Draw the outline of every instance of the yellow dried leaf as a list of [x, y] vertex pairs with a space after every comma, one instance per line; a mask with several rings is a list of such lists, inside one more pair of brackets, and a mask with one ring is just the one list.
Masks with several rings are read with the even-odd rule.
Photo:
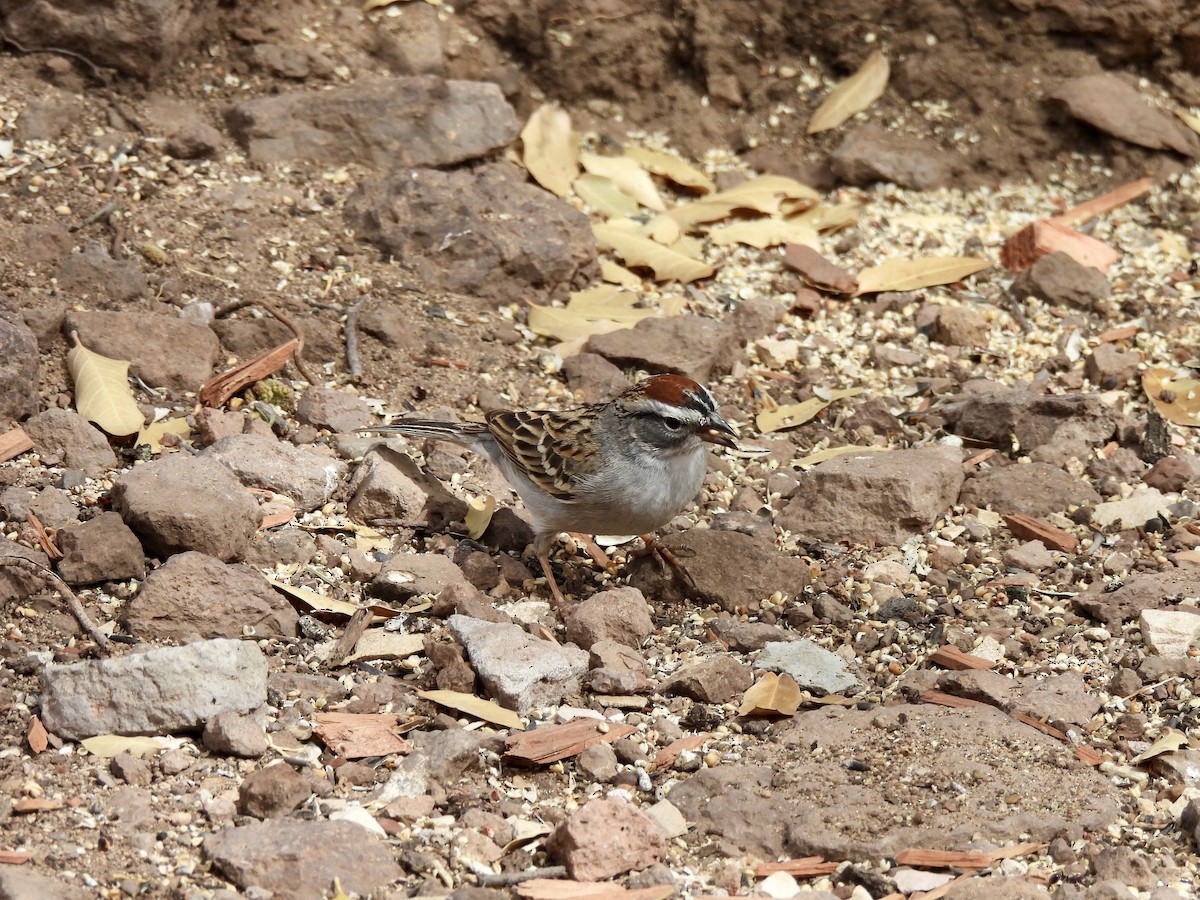
[[183, 438], [188, 438], [192, 432], [186, 418], [170, 418], [161, 420], [141, 429], [135, 442], [135, 446], [148, 445], [153, 453], [159, 453], [163, 450], [162, 439], [167, 433]]
[[482, 497], [476, 497], [469, 501], [465, 519], [468, 535], [473, 540], [478, 540], [487, 529], [496, 508], [496, 500], [493, 495], [488, 494]]
[[666, 213], [654, 217], [638, 230], [640, 234], [666, 246], [674, 245], [684, 235], [678, 223]]
[[800, 403], [782, 406], [761, 412], [756, 417], [756, 425], [759, 433], [770, 433], [785, 429], [799, 426], [809, 421], [834, 402], [843, 399], [861, 394], [864, 388], [830, 391], [827, 398], [813, 397]]
[[1188, 745], [1189, 739], [1185, 733], [1169, 727], [1149, 748], [1132, 759], [1130, 763], [1135, 765], [1166, 753], [1176, 751]]
[[1160, 368], [1153, 368], [1142, 374], [1142, 384], [1144, 391], [1155, 407], [1160, 416], [1174, 424], [1193, 427], [1200, 427], [1200, 379], [1189, 376], [1176, 377], [1175, 370]]
[[1188, 127], [1200, 135], [1200, 116], [1193, 115], [1182, 111], [1178, 111], [1177, 115]]
[[735, 222], [729, 225], [713, 229], [707, 235], [714, 245], [725, 246], [736, 243], [744, 244], [762, 249], [767, 247], [790, 243], [805, 244], [816, 249], [819, 245], [818, 234], [813, 228], [795, 219], [764, 218], [755, 220]]
[[650, 309], [637, 307], [639, 296], [614, 285], [599, 285], [592, 288], [571, 294], [566, 307], [539, 306], [529, 303], [528, 326], [535, 333], [562, 341], [572, 341], [633, 326], [642, 319], [656, 314]]
[[80, 343], [77, 335], [72, 334], [75, 344], [67, 354], [68, 368], [74, 382], [76, 391], [76, 408], [79, 414], [113, 436], [125, 436], [139, 432], [145, 418], [136, 403], [128, 383], [129, 361], [112, 359], [89, 350]]
[[657, 281], [676, 280], [685, 283], [708, 277], [714, 273], [713, 267], [649, 239], [628, 233], [608, 225], [593, 225], [593, 231], [599, 244], [612, 250], [629, 266], [643, 266], [651, 269]]
[[891, 449], [886, 447], [845, 445], [847, 446], [830, 447], [796, 460], [795, 464], [803, 469], [808, 469], [820, 463], [844, 454], [859, 452], [865, 453], [878, 452], [885, 452]]
[[504, 708], [493, 701], [485, 700], [472, 694], [449, 690], [430, 690], [416, 692], [419, 697], [449, 708], [454, 709], [485, 721], [508, 728], [523, 729], [520, 718], [515, 712]]
[[668, 214], [684, 231], [693, 230], [697, 224], [712, 222], [725, 218], [735, 210], [750, 210], [771, 215], [779, 213], [790, 216], [809, 208], [819, 200], [819, 194], [810, 187], [790, 178], [774, 175], [763, 175], [738, 184], [732, 188], [674, 208]]
[[649, 173], [633, 159], [626, 156], [612, 157], [584, 152], [579, 155], [579, 162], [588, 173], [610, 178], [622, 192], [631, 197], [643, 206], [658, 212], [666, 211], [666, 205], [659, 194]]
[[793, 678], [787, 672], [780, 676], [773, 672], [766, 672], [751, 688], [746, 691], [738, 711], [739, 716], [776, 714], [790, 716], [797, 711], [801, 698], [801, 690]]
[[112, 758], [124, 752], [140, 757], [150, 753], [156, 753], [172, 744], [171, 740], [162, 737], [140, 736], [127, 736], [112, 734], [104, 734], [85, 739], [80, 742], [82, 747], [95, 756], [103, 758]]
[[541, 306], [530, 303], [528, 307], [528, 326], [534, 333], [561, 341], [569, 342], [583, 340], [593, 335], [619, 330], [628, 326], [612, 320], [587, 317], [566, 307], [555, 307]]
[[612, 179], [602, 176], [590, 174], [583, 174], [573, 181], [573, 190], [587, 205], [592, 210], [609, 217], [627, 217], [640, 214], [640, 207], [636, 201], [621, 191]]
[[854, 74], [833, 88], [814, 113], [806, 131], [810, 134], [835, 128], [857, 113], [866, 109], [882, 95], [886, 87], [890, 72], [889, 62], [880, 50], [873, 51]]
[[523, 164], [535, 180], [543, 187], [560, 198], [567, 196], [576, 177], [579, 173], [578, 156], [578, 142], [571, 130], [570, 116], [567, 112], [550, 104], [542, 104], [530, 117], [520, 135], [523, 146]]
[[645, 169], [651, 173], [668, 179], [678, 185], [707, 193], [715, 191], [715, 185], [707, 176], [678, 157], [668, 153], [644, 148], [634, 147], [627, 149], [625, 155], [635, 160]]
[[832, 207], [824, 206], [815, 206], [788, 220], [804, 224], [819, 232], [834, 231], [856, 223], [860, 217], [862, 208], [860, 204], [854, 203], [844, 203]]
[[271, 586], [282, 592], [292, 601], [298, 601], [303, 611], [311, 613], [325, 613], [348, 618], [354, 614], [358, 608], [356, 604], [321, 595], [316, 592], [306, 588], [294, 586], [275, 579], [266, 579]]
[[601, 261], [600, 266], [601, 277], [606, 281], [624, 287], [634, 289], [640, 289], [642, 285], [641, 277], [613, 261]]
[[991, 263], [984, 259], [976, 257], [926, 257], [910, 260], [893, 260], [860, 271], [856, 277], [858, 289], [853, 296], [884, 291], [910, 291], [942, 284], [953, 283], [990, 267]]

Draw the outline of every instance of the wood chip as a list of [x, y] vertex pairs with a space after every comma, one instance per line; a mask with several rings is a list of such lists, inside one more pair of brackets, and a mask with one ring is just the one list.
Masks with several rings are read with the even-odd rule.
[[1068, 227], [1078, 225], [1098, 216], [1106, 214], [1149, 193], [1155, 181], [1151, 178], [1146, 177], [1125, 184], [1115, 189], [1076, 206], [1057, 216], [1051, 217], [1049, 221]]
[[1140, 331], [1140, 326], [1130, 324], [1109, 329], [1095, 336], [1089, 343], [1093, 342], [1097, 345], [1102, 344], [1129, 340], [1136, 336]]
[[980, 852], [922, 849], [912, 849], [903, 851], [896, 856], [896, 864], [926, 868], [949, 868], [978, 869], [985, 868], [998, 861], [1038, 853], [1047, 848], [1048, 844], [1032, 843], [1023, 843], [990, 851]]
[[1040, 519], [1020, 513], [1003, 515], [1005, 523], [1014, 536], [1023, 540], [1040, 540], [1046, 547], [1073, 554], [1078, 548], [1078, 540], [1075, 536]]
[[299, 348], [300, 344], [298, 339], [294, 338], [212, 378], [201, 387], [198, 395], [200, 402], [206, 406], [215, 407], [221, 406], [238, 391], [279, 371]]
[[579, 719], [559, 725], [546, 726], [507, 737], [504, 759], [511, 763], [534, 766], [547, 764], [577, 755], [595, 744], [612, 742], [636, 732], [635, 726], [622, 725], [590, 719]]
[[413, 748], [412, 744], [394, 733], [400, 718], [393, 713], [359, 714], [336, 712], [316, 713], [313, 731], [333, 752], [347, 759], [410, 753]]
[[33, 449], [34, 445], [27, 433], [18, 425], [0, 436], [0, 462], [5, 462]]
[[48, 733], [39, 717], [35, 716], [31, 718], [27, 731], [26, 739], [30, 748], [35, 754], [39, 754], [45, 751], [48, 746]]
[[962, 697], [935, 690], [925, 690], [920, 693], [919, 697], [922, 702], [956, 708], [984, 707], [991, 705], [981, 701]]
[[1094, 766], [1098, 766], [1104, 762], [1104, 756], [1090, 746], [1083, 745], [1076, 748], [1075, 753], [1076, 758], [1087, 765]]
[[1049, 724], [1040, 720], [1029, 714], [1017, 711], [1013, 711], [1009, 713], [1012, 718], [1058, 740], [1065, 742], [1069, 741], [1068, 736], [1064, 732]]
[[12, 806], [12, 813], [17, 814], [27, 814], [61, 809], [64, 805], [61, 801], [45, 798], [31, 798], [27, 797], [15, 801]]
[[954, 645], [946, 645], [939, 648], [929, 656], [929, 661], [948, 669], [957, 670], [982, 670], [991, 668], [995, 662], [966, 653]]
[[1049, 220], [1039, 220], [1026, 226], [1010, 237], [1001, 250], [1000, 258], [1003, 265], [1011, 271], [1021, 272], [1028, 268], [1042, 256], [1054, 252], [1064, 252], [1083, 265], [1092, 266], [1105, 274], [1120, 255], [1115, 249], [1096, 239]]
[[857, 288], [857, 281], [850, 272], [832, 263], [818, 252], [805, 244], [786, 244], [784, 261], [785, 265], [799, 273], [807, 283], [816, 288], [843, 294], [853, 293]]
[[0, 864], [15, 865], [20, 865], [29, 862], [32, 858], [31, 852], [26, 850], [0, 850]]
[[765, 878], [778, 872], [784, 872], [797, 878], [806, 877], [816, 877], [829, 874], [837, 870], [840, 864], [835, 862], [827, 862], [818, 856], [807, 857], [759, 864], [754, 868], [754, 875], [758, 878]]
[[673, 767], [680, 754], [685, 751], [698, 750], [710, 736], [707, 732], [686, 736], [676, 740], [659, 750], [654, 759], [654, 770], [661, 770]]

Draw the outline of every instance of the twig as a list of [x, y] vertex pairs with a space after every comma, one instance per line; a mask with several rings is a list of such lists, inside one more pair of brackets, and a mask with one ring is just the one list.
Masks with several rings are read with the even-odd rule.
[[297, 346], [293, 353], [293, 361], [303, 377], [311, 384], [319, 384], [318, 380], [310, 372], [303, 358], [304, 336], [303, 332], [297, 324], [270, 301], [259, 299], [239, 298], [222, 305], [214, 310], [214, 318], [220, 318], [230, 313], [249, 306], [256, 305], [260, 306], [272, 315], [293, 333], [297, 341]]
[[470, 366], [466, 361], [435, 356], [429, 357], [414, 355], [411, 360], [417, 364], [435, 367], [466, 369]]
[[35, 530], [41, 548], [52, 562], [63, 558], [63, 554], [54, 542], [54, 537], [45, 526], [37, 515], [31, 510], [26, 510], [26, 522]]
[[373, 613], [370, 607], [363, 606], [356, 610], [345, 627], [342, 635], [338, 640], [330, 654], [329, 659], [330, 664], [334, 666], [344, 665], [370, 623]]
[[350, 307], [347, 312], [344, 329], [347, 363], [349, 374], [356, 382], [360, 380], [362, 375], [362, 368], [358, 350], [357, 320], [360, 308], [368, 298], [364, 297]]
[[106, 86], [110, 83], [108, 78], [95, 63], [85, 56], [76, 52], [56, 47], [28, 47], [21, 44], [5, 32], [0, 29], [0, 42], [8, 43], [21, 53], [28, 54], [55, 54], [74, 59], [86, 65], [91, 72], [94, 79], [99, 83]]
[[116, 209], [117, 205], [117, 199], [111, 199], [96, 211], [81, 222], [69, 228], [70, 233], [78, 232], [96, 222], [108, 219]]
[[515, 872], [480, 874], [478, 878], [480, 887], [504, 887], [516, 885], [527, 881], [540, 878], [555, 879], [564, 878], [567, 873], [566, 866], [550, 866], [537, 869]]
[[49, 580], [63, 597], [68, 608], [81, 627], [92, 639], [103, 652], [108, 652], [109, 639], [92, 620], [83, 607], [82, 603], [62, 578], [52, 571], [26, 558], [17, 556], [0, 557], [0, 567], [8, 566], [23, 569], [39, 577]]

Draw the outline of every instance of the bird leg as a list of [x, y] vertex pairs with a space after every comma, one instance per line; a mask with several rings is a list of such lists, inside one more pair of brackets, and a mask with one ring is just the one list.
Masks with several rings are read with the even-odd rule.
[[692, 577], [672, 551], [668, 548], [652, 534], [639, 535], [645, 546], [639, 554], [636, 550], [634, 555], [652, 555], [658, 562], [664, 572], [669, 567], [677, 579], [685, 588], [698, 592], [698, 589]]
[[580, 543], [583, 549], [596, 565], [606, 571], [611, 573], [615, 572], [615, 567], [611, 559], [595, 541], [592, 536], [580, 533], [569, 533], [571, 537]]
[[547, 579], [547, 582], [552, 594], [552, 606], [560, 608], [566, 605], [566, 601], [559, 588], [551, 568], [548, 553], [548, 551], [541, 551], [537, 553], [537, 558]]

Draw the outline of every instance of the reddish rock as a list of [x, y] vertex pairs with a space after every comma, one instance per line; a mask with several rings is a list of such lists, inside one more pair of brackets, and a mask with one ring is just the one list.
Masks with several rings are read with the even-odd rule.
[[1128, 384], [1137, 374], [1142, 355], [1135, 351], [1123, 351], [1110, 344], [1100, 344], [1088, 357], [1085, 364], [1085, 372], [1087, 379], [1102, 390], [1111, 390]]
[[23, 426], [45, 463], [50, 465], [57, 464], [70, 468], [81, 469], [88, 477], [95, 477], [117, 466], [116, 456], [102, 432], [73, 410], [61, 409], [51, 409], [33, 416], [25, 422]]
[[981, 313], [968, 307], [952, 306], [939, 306], [930, 331], [931, 339], [945, 345], [963, 347], [974, 347], [986, 344], [988, 329], [988, 323]]
[[566, 635], [568, 640], [585, 649], [600, 641], [613, 641], [632, 647], [638, 647], [655, 630], [648, 611], [646, 599], [637, 588], [625, 587], [600, 591], [571, 609], [566, 622]]
[[728, 655], [722, 655], [686, 662], [673, 672], [660, 687], [661, 693], [683, 695], [704, 703], [724, 703], [736, 699], [752, 685], [753, 677], [750, 668]]
[[78, 332], [83, 343], [90, 349], [105, 356], [130, 361], [130, 371], [152, 387], [162, 387], [177, 391], [196, 391], [211, 376], [219, 351], [219, 343], [215, 334], [208, 327], [168, 315], [122, 312], [73, 312], [68, 313], [65, 329]]
[[1083, 309], [1092, 309], [1101, 301], [1111, 297], [1111, 286], [1106, 276], [1097, 269], [1079, 262], [1065, 252], [1055, 251], [1041, 256], [1013, 282], [1009, 289], [1010, 295], [1020, 303], [1029, 295], [1054, 305], [1063, 304]]
[[727, 371], [732, 360], [731, 355], [737, 343], [736, 336], [730, 328], [713, 320], [694, 315], [661, 318], [652, 317], [641, 320], [632, 328], [591, 336], [586, 348], [622, 368], [636, 367], [653, 373], [672, 372], [683, 374], [702, 384], [710, 380], [713, 376]]
[[1159, 459], [1143, 477], [1144, 484], [1165, 493], [1173, 493], [1181, 491], [1189, 483], [1200, 479], [1200, 459], [1190, 455], [1184, 456], [1173, 456]]
[[988, 507], [1001, 514], [1018, 513], [1037, 517], [1066, 511], [1071, 507], [1098, 503], [1101, 497], [1088, 483], [1056, 467], [1043, 463], [1028, 463], [982, 469], [965, 482], [958, 500], [960, 504], [970, 507]]
[[89, 521], [61, 529], [58, 534], [59, 548], [64, 556], [57, 564], [58, 572], [68, 584], [77, 585], [141, 578], [145, 572], [145, 554], [135, 534], [125, 525], [119, 514], [110, 511], [101, 513]]
[[959, 166], [954, 157], [931, 141], [903, 136], [893, 130], [888, 130], [875, 125], [861, 125], [851, 129], [831, 156], [833, 174], [843, 182], [864, 186], [881, 181], [891, 182], [899, 186], [920, 190], [927, 190], [947, 184]]
[[1139, 92], [1116, 75], [1098, 74], [1071, 79], [1058, 85], [1048, 92], [1047, 99], [1070, 115], [1116, 138], [1151, 149], [1169, 149], [1188, 157], [1200, 157], [1200, 138], [1182, 123], [1166, 112], [1151, 106]]
[[262, 819], [285, 816], [308, 799], [312, 792], [308, 780], [287, 763], [279, 763], [257, 769], [244, 778], [238, 790], [238, 810], [243, 814]]
[[546, 848], [551, 857], [567, 867], [568, 875], [580, 881], [599, 881], [609, 879], [633, 870], [645, 868], [659, 861], [667, 851], [665, 841], [652, 821], [632, 805], [620, 800], [596, 799], [590, 801], [558, 826], [547, 841]]

